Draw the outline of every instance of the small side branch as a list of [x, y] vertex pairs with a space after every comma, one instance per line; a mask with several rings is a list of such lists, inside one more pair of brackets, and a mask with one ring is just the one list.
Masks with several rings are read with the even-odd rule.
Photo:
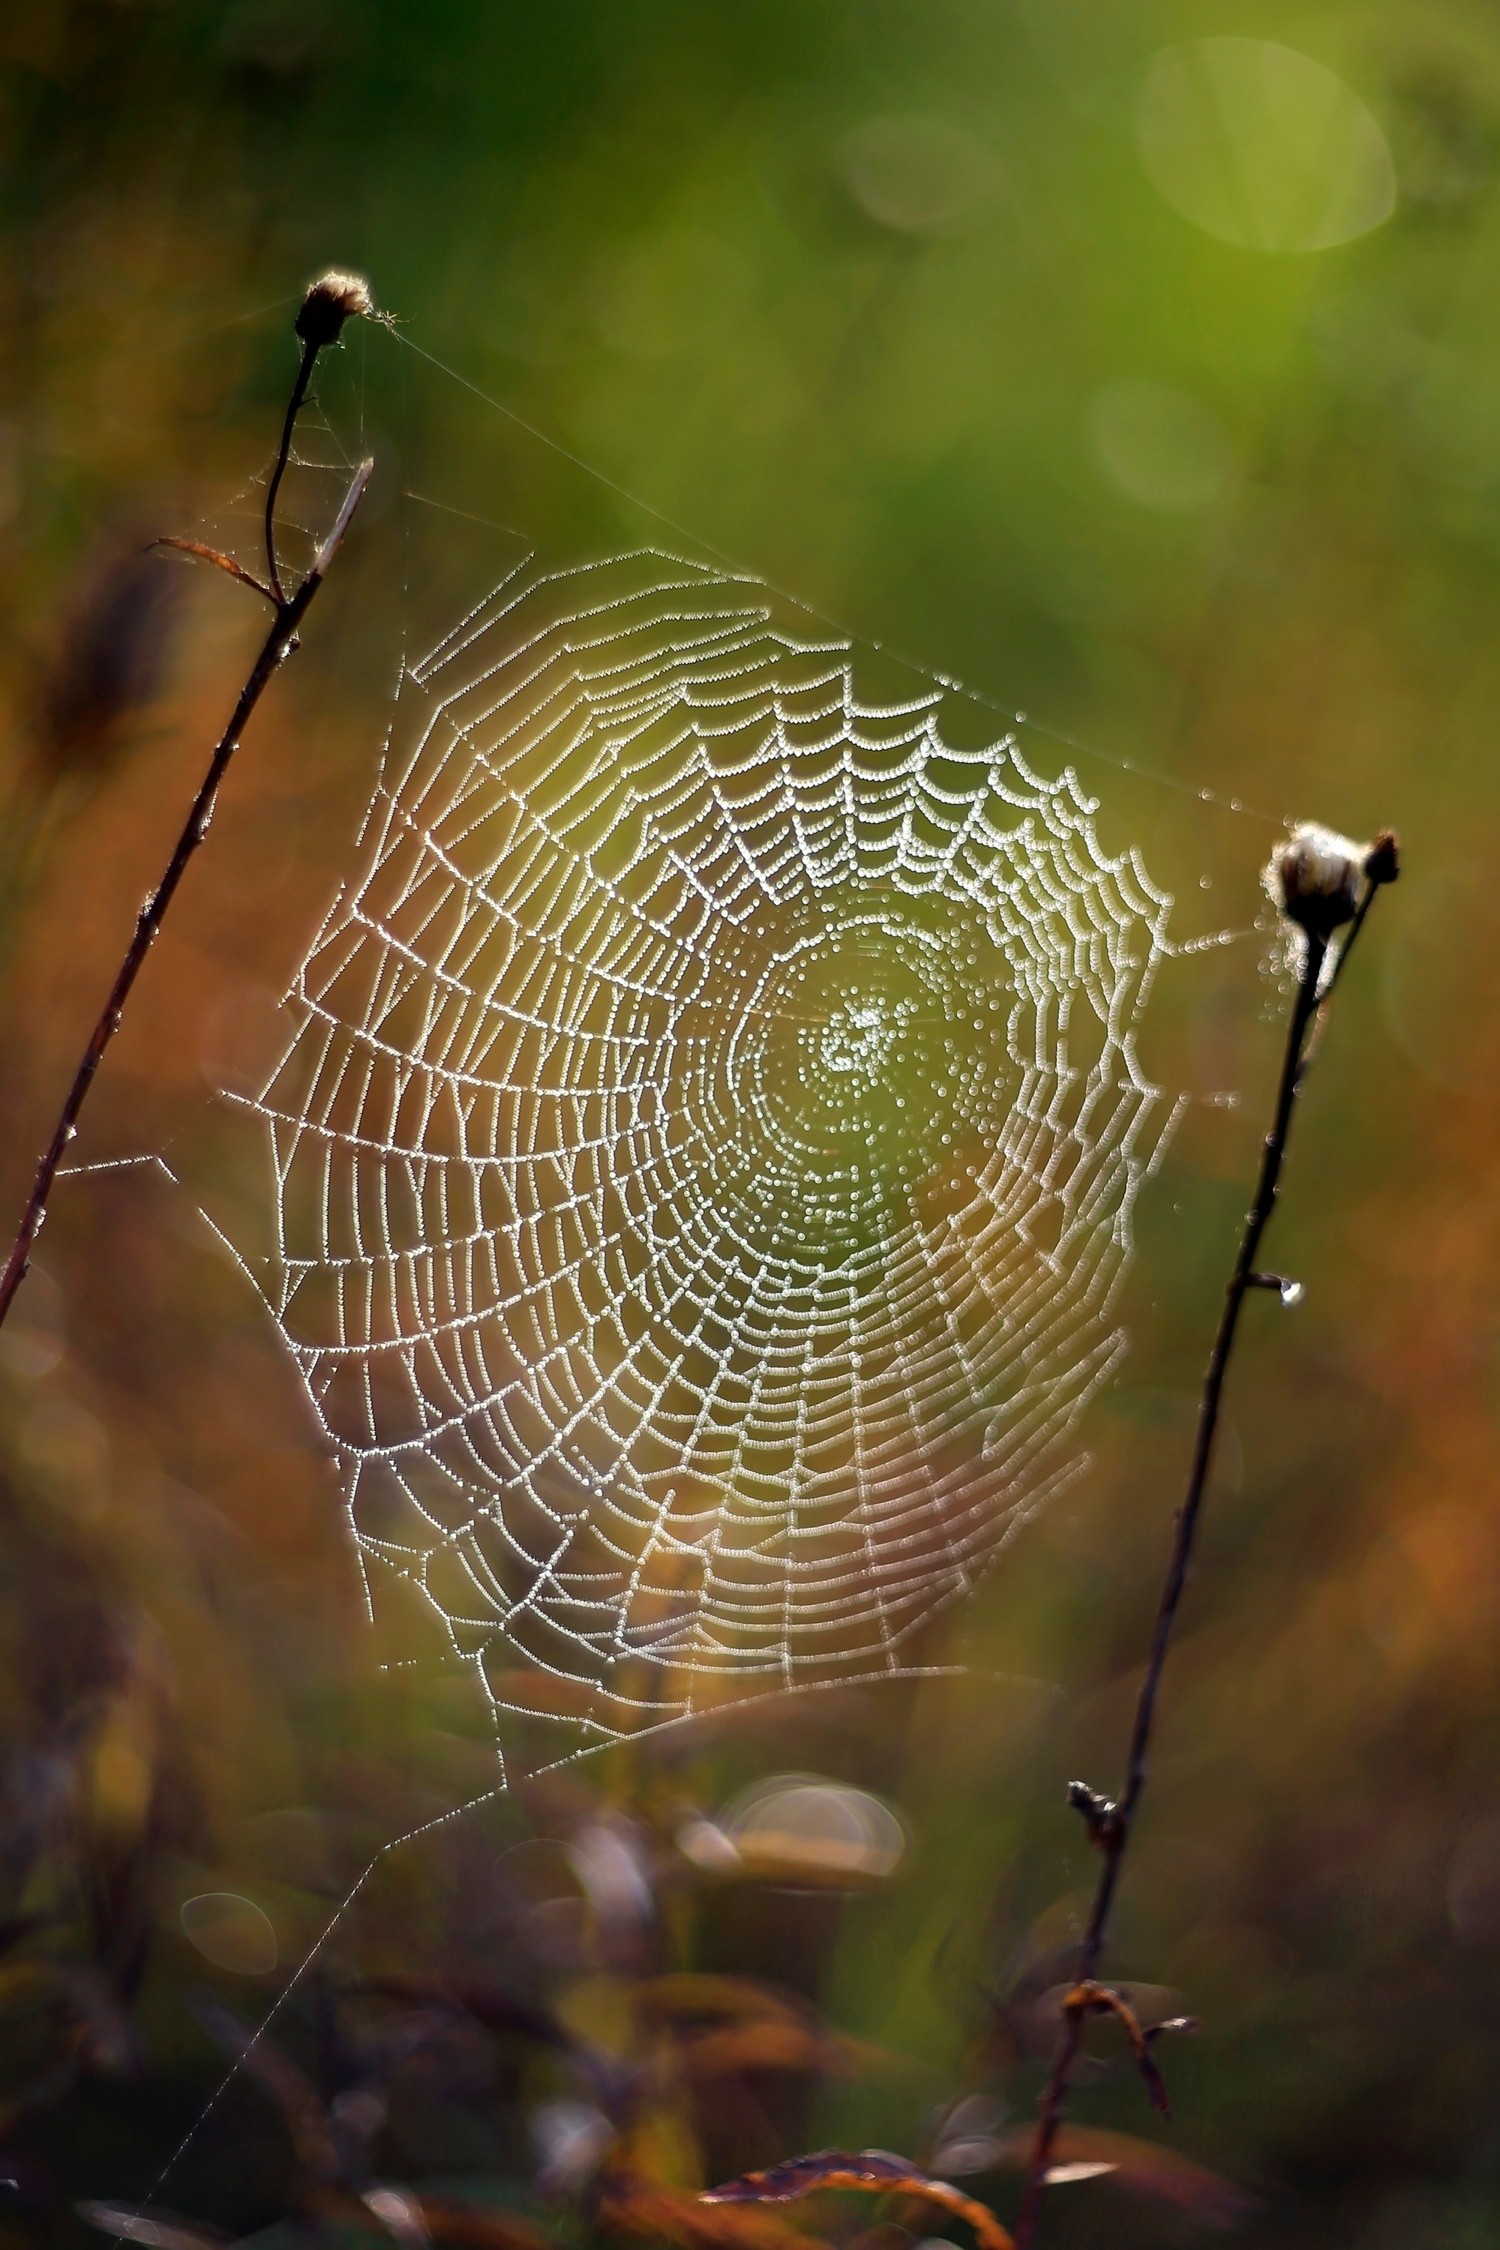
[[164, 535], [150, 542], [151, 547], [167, 547], [209, 562], [270, 602], [274, 609], [280, 606], [277, 595], [266, 585], [229, 556], [205, 543], [174, 536]]
[[[285, 421], [277, 463], [268, 491], [266, 528], [269, 586], [226, 557], [195, 542], [174, 539], [157, 542], [186, 550], [224, 569], [274, 604], [274, 618], [208, 766], [161, 879], [140, 909], [132, 938], [79, 1063], [50, 1140], [39, 1161], [33, 1186], [0, 1280], [0, 1325], [4, 1322], [29, 1265], [31, 1251], [45, 1219], [50, 1192], [105, 1051], [120, 1026], [123, 1009], [192, 856], [206, 837], [221, 784], [249, 719], [273, 675], [297, 644], [298, 628], [325, 577], [370, 480], [374, 464], [368, 459], [356, 470], [333, 527], [305, 577], [290, 596], [285, 593], [276, 553], [274, 514], [276, 494], [289, 457], [296, 416], [304, 400], [318, 349], [335, 339], [345, 317], [369, 309], [368, 291], [351, 276], [329, 275], [309, 289], [296, 321], [304, 352]], [[356, 288], [364, 302], [349, 301]]]

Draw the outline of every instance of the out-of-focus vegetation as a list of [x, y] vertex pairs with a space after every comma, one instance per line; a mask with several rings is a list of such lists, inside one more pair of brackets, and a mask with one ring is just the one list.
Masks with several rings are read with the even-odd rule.
[[[1296, 1315], [1256, 1306], [1112, 1958], [1146, 2008], [1203, 2021], [1167, 2058], [1178, 2115], [1161, 2127], [1103, 2036], [1069, 2158], [1117, 2168], [1054, 2190], [1056, 2243], [1157, 2242], [1228, 2222], [1265, 2244], [1478, 2245], [1500, 2226], [1500, 1521], [1496, 1508], [1500, 837], [1500, 30], [1481, 0], [1311, 10], [1040, 0], [660, 5], [32, 0], [0, 25], [0, 707], [5, 1211], [19, 1211], [33, 1154], [232, 695], [258, 622], [235, 587], [139, 563], [142, 539], [218, 510], [269, 453], [295, 361], [289, 324], [300, 283], [331, 258], [360, 267], [417, 342], [644, 500], [833, 615], [1088, 742], [1266, 810], [1401, 830], [1409, 872], [1373, 924], [1300, 1118], [1273, 1255], [1310, 1287]], [[1006, 2211], [1091, 1861], [1063, 1784], [1113, 1785], [1188, 1440], [1194, 1393], [1260, 1132], [1272, 1001], [1249, 942], [1218, 956], [1176, 1005], [1195, 1088], [1239, 1090], [1239, 1108], [1195, 1106], [1140, 1213], [1129, 1377], [1093, 1417], [1094, 1472], [1014, 1545], [941, 1650], [964, 1677], [811, 1697], [642, 1745], [501, 1801], [381, 1864], [161, 2192], [186, 2227], [238, 2236], [269, 2226], [518, 2249], [579, 2234], [763, 2250], [791, 2224], [893, 2250], [939, 2216], [899, 2200], [706, 2215], [689, 2190], [827, 2142], [904, 2151]], [[364, 1617], [331, 1475], [251, 1295], [152, 1165], [65, 1184], [0, 1358], [5, 1570], [0, 1585], [0, 2225], [16, 2242], [87, 2237], [76, 2207], [149, 2197], [158, 2172], [374, 1851], [494, 1785], [494, 1755], [466, 1681], [425, 1660], [393, 1671]], [[367, 793], [395, 597], [369, 545], [327, 589], [295, 667], [275, 685], [108, 1067], [82, 1154], [166, 1151], [254, 1054]], [[569, 539], [539, 456], [412, 362], [423, 479], [452, 503]], [[822, 1776], [824, 1821], [860, 1823], [844, 1788], [898, 1805], [910, 1839], [895, 1868], [735, 1856], [736, 1793], [788, 1770]], [[1272, 826], [1243, 817], [1217, 829], [1209, 915], [1244, 927]], [[1152, 865], [1182, 860], [1179, 799], [1139, 788], [1120, 815]], [[407, 458], [393, 385], [376, 457]]]

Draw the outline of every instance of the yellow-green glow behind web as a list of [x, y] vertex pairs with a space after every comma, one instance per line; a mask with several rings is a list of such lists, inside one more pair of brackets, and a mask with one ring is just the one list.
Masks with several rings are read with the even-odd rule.
[[729, 1695], [903, 1668], [923, 1627], [974, 1584], [1020, 1523], [1074, 1472], [1068, 1440], [1124, 1346], [1110, 1307], [1130, 1250], [1132, 1203], [1172, 1108], [1139, 1065], [1134, 1033], [1165, 938], [1166, 900], [1133, 855], [1107, 855], [1074, 778], [1032, 774], [1009, 737], [978, 751], [944, 743], [936, 687], [895, 705], [862, 698], [849, 646], [816, 638], [753, 578], [643, 552], [557, 575], [522, 569], [406, 675], [357, 861], [288, 995], [288, 1051], [253, 1103], [270, 1142], [278, 1248], [265, 1292], [343, 1469], [351, 1523], [375, 1593], [388, 1570], [419, 1586], [496, 1701], [563, 1711], [607, 1735]]

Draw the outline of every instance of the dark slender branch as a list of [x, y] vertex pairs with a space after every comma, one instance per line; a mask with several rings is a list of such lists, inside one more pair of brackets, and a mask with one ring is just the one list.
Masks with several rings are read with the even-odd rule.
[[[31, 1250], [45, 1218], [49, 1194], [104, 1052], [119, 1027], [123, 1008], [190, 860], [207, 833], [219, 789], [245, 727], [268, 682], [297, 643], [298, 628], [332, 562], [373, 471], [373, 461], [366, 460], [355, 473], [336, 520], [305, 578], [290, 597], [284, 595], [276, 558], [273, 513], [276, 490], [289, 453], [293, 424], [303, 399], [318, 344], [307, 341], [290, 405], [267, 503], [267, 551], [276, 615], [213, 756], [157, 889], [140, 910], [131, 942], [82, 1056], [50, 1142], [39, 1163], [33, 1187], [0, 1281], [0, 1325], [4, 1320], [28, 1267]], [[200, 550], [188, 542], [170, 542], [187, 546], [265, 593], [269, 590], [211, 550]]]
[[1318, 991], [1328, 957], [1328, 937], [1305, 927], [1299, 980], [1287, 1036], [1271, 1128], [1263, 1145], [1259, 1178], [1229, 1282], [1203, 1384], [1193, 1454], [1136, 1707], [1123, 1796], [1116, 1804], [1075, 1782], [1069, 1794], [1103, 1860], [1054, 2064], [1041, 2100], [1016, 2231], [1016, 2250], [1032, 2250], [1048, 2173], [1089, 2008], [1077, 1996], [1093, 1992], [1120, 1870], [1147, 1775], [1147, 1761], [1161, 1680], [1175, 1619], [1187, 1579], [1213, 1454], [1223, 1390], [1245, 1296], [1251, 1289], [1282, 1288], [1280, 1277], [1255, 1271], [1256, 1253], [1274, 1209], [1294, 1104], [1309, 1052], [1309, 1028], [1321, 1011], [1380, 885], [1395, 875], [1370, 873], [1326, 990]]
[[275, 534], [275, 508], [280, 486], [289, 460], [296, 419], [304, 402], [320, 344], [315, 338], [304, 340], [302, 359], [287, 409], [277, 457], [268, 485], [265, 509], [265, 543], [270, 584], [277, 605], [285, 605], [286, 597], [279, 572]]

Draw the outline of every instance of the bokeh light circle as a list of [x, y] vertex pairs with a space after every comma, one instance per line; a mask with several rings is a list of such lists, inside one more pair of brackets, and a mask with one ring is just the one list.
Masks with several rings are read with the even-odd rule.
[[1343, 81], [1314, 59], [1272, 41], [1210, 36], [1159, 50], [1149, 66], [1137, 113], [1138, 146], [1146, 174], [1168, 203], [1192, 223], [1227, 243], [1264, 252], [1303, 253], [1324, 250], [1359, 237], [1384, 222], [1396, 205], [1396, 178], [1389, 147], [1374, 116]]

